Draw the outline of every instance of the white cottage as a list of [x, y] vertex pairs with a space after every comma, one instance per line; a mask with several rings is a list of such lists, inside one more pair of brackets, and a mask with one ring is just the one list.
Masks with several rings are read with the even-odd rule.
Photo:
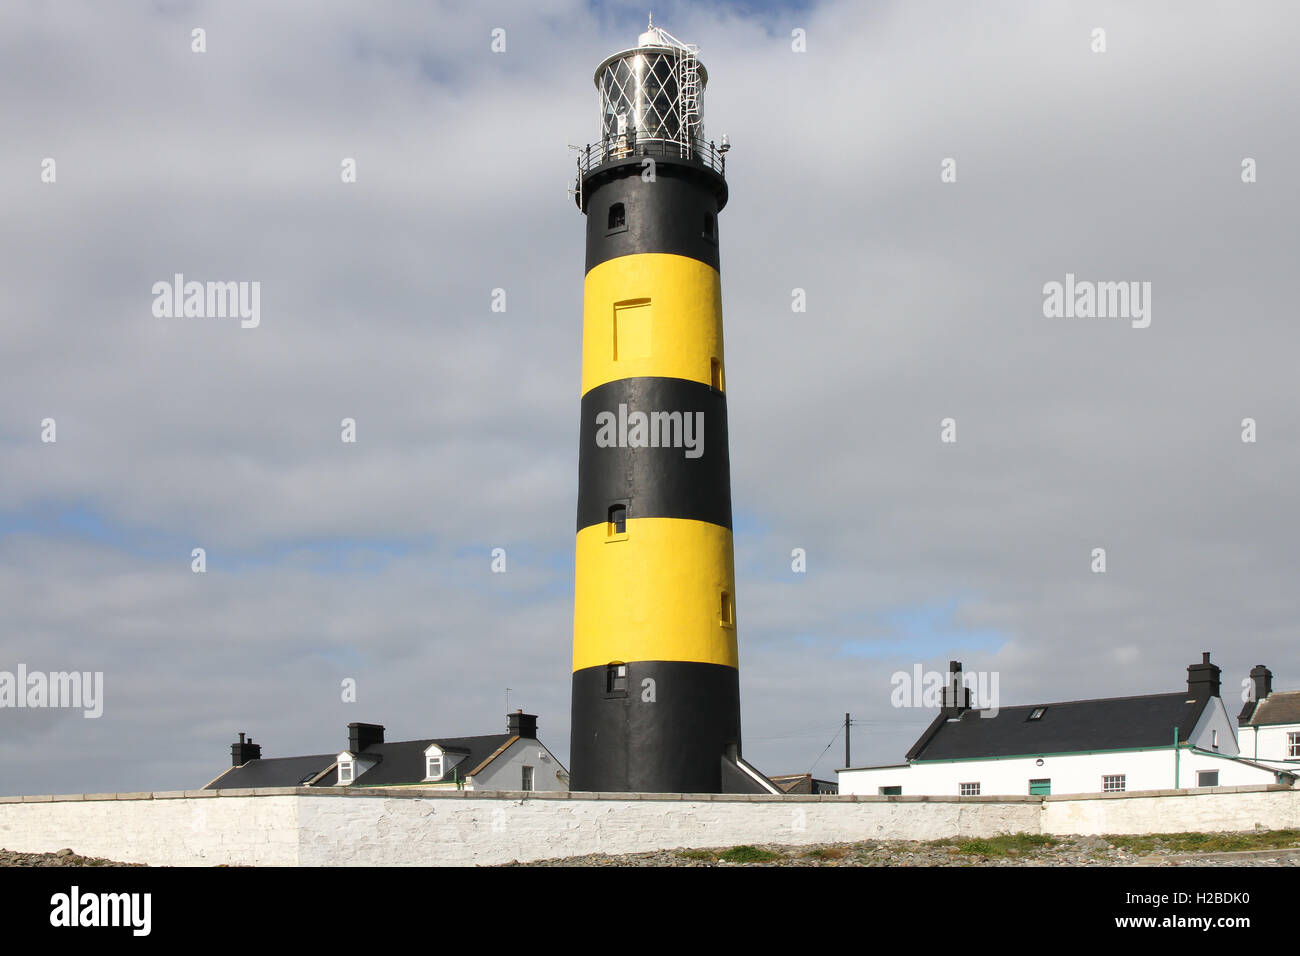
[[970, 707], [971, 691], [963, 684], [961, 662], [953, 662], [940, 713], [908, 752], [903, 764], [849, 768], [838, 771], [841, 793], [880, 795], [951, 795], [962, 796], [1070, 794], [1277, 783], [1293, 785], [1299, 770], [1274, 767], [1242, 755], [1220, 692], [1220, 671], [1206, 652], [1201, 662], [1187, 667], [1187, 691], [1131, 697], [1073, 701], [984, 709]]
[[537, 737], [537, 716], [517, 711], [507, 716], [507, 733], [475, 736], [386, 742], [382, 725], [356, 722], [348, 724], [348, 748], [338, 753], [262, 759], [260, 746], [241, 733], [239, 741], [231, 746], [232, 765], [203, 789], [240, 789], [270, 787], [411, 787], [443, 789], [532, 791], [563, 791], [568, 789], [568, 772]]
[[1278, 769], [1300, 772], [1300, 691], [1276, 692], [1272, 689], [1272, 672], [1263, 665], [1257, 665], [1250, 672], [1250, 696], [1238, 718], [1239, 728], [1239, 744], [1243, 756]]

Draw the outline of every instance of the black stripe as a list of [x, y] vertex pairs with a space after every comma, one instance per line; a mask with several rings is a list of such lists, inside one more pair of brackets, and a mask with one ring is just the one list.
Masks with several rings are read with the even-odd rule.
[[[626, 174], [599, 182], [587, 198], [586, 270], [590, 270], [601, 263], [617, 257], [643, 253], [668, 253], [694, 258], [719, 270], [719, 251], [716, 226], [719, 203], [713, 192], [694, 175], [686, 177], [673, 174], [680, 168], [661, 161], [657, 166], [655, 182], [643, 182], [640, 165], [620, 167]], [[623, 203], [624, 227], [609, 229], [610, 206]], [[707, 217], [712, 217], [713, 237], [707, 236]]]
[[[582, 397], [577, 530], [607, 521], [611, 504], [626, 504], [626, 518], [666, 517], [700, 520], [731, 529], [731, 514], [727, 420], [725, 394], [701, 383], [676, 378], [642, 377], [617, 380], [593, 389]], [[683, 430], [665, 438], [680, 437], [684, 447], [600, 447], [597, 436], [622, 440], [619, 434], [600, 436], [599, 415], [610, 412], [618, 426], [621, 405], [626, 406], [629, 425], [636, 421], [632, 413], [680, 412]], [[695, 426], [694, 436], [701, 454], [687, 458], [684, 427], [689, 413]], [[630, 426], [625, 437], [629, 441], [650, 435], [638, 436]], [[699, 433], [699, 422], [703, 421], [702, 442]]]
[[[627, 662], [626, 696], [608, 694], [606, 666], [579, 669], [573, 674], [570, 790], [581, 791], [710, 793], [722, 792], [721, 758], [728, 745], [740, 746], [740, 715], [738, 670], [721, 665], [692, 662]], [[652, 688], [654, 701], [645, 700]]]

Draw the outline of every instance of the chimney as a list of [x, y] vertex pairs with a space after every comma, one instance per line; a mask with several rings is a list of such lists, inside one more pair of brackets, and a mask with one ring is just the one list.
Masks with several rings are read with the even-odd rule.
[[526, 739], [537, 739], [537, 715], [525, 714], [520, 708], [514, 713], [508, 715], [508, 733]]
[[349, 752], [355, 755], [362, 752], [372, 745], [384, 743], [384, 726], [376, 724], [352, 722], [348, 724], [349, 736]]
[[239, 732], [239, 741], [231, 745], [232, 766], [238, 767], [252, 760], [261, 759], [261, 747], [253, 742], [250, 738], [246, 740], [244, 732]]
[[1262, 701], [1270, 695], [1272, 690], [1272, 672], [1263, 664], [1254, 666], [1250, 672], [1250, 676], [1252, 683], [1252, 699], [1257, 702]]
[[1189, 665], [1187, 669], [1188, 695], [1196, 699], [1206, 699], [1220, 696], [1221, 691], [1220, 682], [1220, 668], [1210, 662], [1210, 652], [1203, 652], [1202, 663]]
[[966, 711], [970, 709], [970, 689], [963, 685], [962, 662], [951, 661], [949, 668], [949, 682], [943, 693], [942, 714], [946, 719], [959, 718]]

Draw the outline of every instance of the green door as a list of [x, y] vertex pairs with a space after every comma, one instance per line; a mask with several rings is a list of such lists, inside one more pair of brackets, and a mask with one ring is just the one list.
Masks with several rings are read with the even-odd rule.
[[1051, 782], [1050, 778], [1042, 778], [1038, 779], [1033, 779], [1029, 780], [1029, 795], [1050, 795], [1051, 791]]

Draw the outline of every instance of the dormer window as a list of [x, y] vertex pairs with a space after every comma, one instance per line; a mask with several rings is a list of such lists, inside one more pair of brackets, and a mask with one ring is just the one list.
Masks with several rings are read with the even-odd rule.
[[1040, 720], [1044, 715], [1046, 711], [1046, 707], [1037, 707], [1032, 709], [1027, 718], [1028, 721], [1033, 721]]
[[354, 777], [354, 761], [350, 758], [338, 760], [338, 784], [342, 786], [352, 784]]
[[425, 765], [425, 774], [423, 781], [428, 783], [447, 781], [454, 782], [458, 779], [455, 775], [457, 762], [463, 758], [465, 751], [453, 749], [449, 752], [437, 743], [431, 743], [424, 749]]

